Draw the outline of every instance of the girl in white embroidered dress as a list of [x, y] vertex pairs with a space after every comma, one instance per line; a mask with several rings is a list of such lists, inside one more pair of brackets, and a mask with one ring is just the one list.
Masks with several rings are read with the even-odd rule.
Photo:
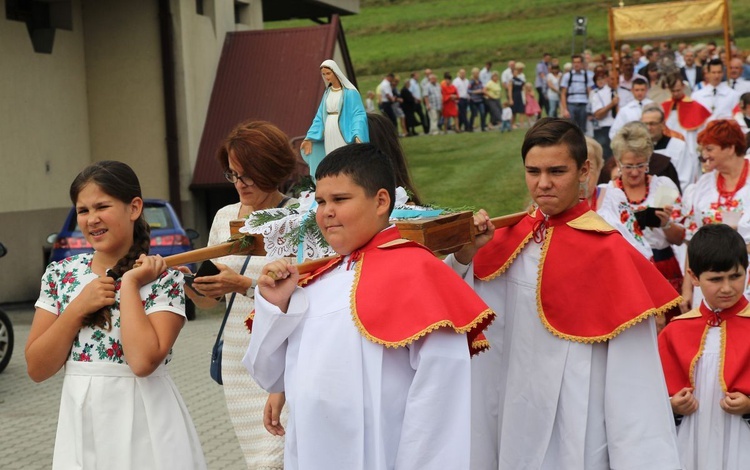
[[36, 383], [45, 380], [66, 366], [52, 469], [97, 468], [202, 469], [206, 466], [198, 437], [186, 407], [166, 368], [173, 345], [185, 321], [183, 277], [179, 271], [168, 269], [160, 256], [148, 256], [150, 229], [143, 216], [143, 202], [138, 178], [130, 167], [121, 162], [101, 161], [91, 165], [77, 176], [70, 188], [70, 196], [76, 208], [78, 225], [95, 251], [91, 254], [77, 255], [50, 265], [44, 274], [41, 291], [25, 351], [29, 375]]

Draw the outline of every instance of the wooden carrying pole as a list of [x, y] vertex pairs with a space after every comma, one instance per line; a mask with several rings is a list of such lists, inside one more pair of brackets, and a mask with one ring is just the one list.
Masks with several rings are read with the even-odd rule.
[[252, 235], [246, 237], [242, 240], [239, 239], [174, 255], [166, 256], [164, 259], [168, 267], [173, 267], [200, 262], [229, 255], [257, 255], [261, 256], [265, 255], [265, 250], [263, 250], [263, 241], [261, 235]]
[[723, 29], [724, 27], [725, 54], [725, 65], [727, 72], [729, 69], [730, 63], [732, 59], [732, 53], [730, 37], [730, 24], [729, 20], [730, 16], [729, 5], [729, 0], [724, 0]]
[[[169, 268], [203, 261], [229, 255], [253, 255], [262, 256], [266, 254], [263, 248], [263, 239], [261, 235], [243, 235], [242, 240], [238, 239], [212, 246], [198, 249], [183, 253], [168, 256], [164, 258]], [[526, 216], [528, 212], [521, 212], [490, 219], [495, 228], [499, 228], [514, 225]], [[323, 266], [334, 257], [327, 257], [303, 262], [297, 266], [301, 274], [309, 273]], [[469, 230], [469, 242], [473, 242], [476, 232], [473, 223], [473, 218], [463, 217], [462, 224], [458, 229], [463, 230]], [[439, 254], [445, 254], [444, 247], [436, 246], [425, 245]], [[404, 236], [411, 240], [417, 237]], [[457, 251], [461, 246], [457, 246], [453, 251]]]
[[[615, 38], [615, 29], [613, 7], [610, 7], [608, 12], [609, 30], [609, 35], [611, 51], [612, 61], [612, 73], [613, 71], [616, 86], [619, 87], [620, 59], [621, 61], [620, 53], [617, 49], [617, 42]], [[617, 92], [617, 89], [614, 91]]]

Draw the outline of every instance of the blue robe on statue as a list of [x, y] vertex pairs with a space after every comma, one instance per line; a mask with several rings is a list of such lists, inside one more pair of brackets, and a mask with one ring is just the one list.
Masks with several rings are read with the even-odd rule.
[[[364, 143], [369, 141], [369, 133], [366, 112], [359, 93], [356, 89], [343, 88], [343, 96], [340, 105], [338, 122], [340, 131], [347, 144], [355, 143], [355, 137]], [[310, 168], [310, 175], [314, 178], [315, 172], [319, 164], [326, 155], [324, 143], [325, 124], [328, 114], [326, 107], [327, 96], [331, 92], [330, 88], [326, 88], [317, 112], [305, 138], [312, 142], [312, 152], [308, 155], [302, 155]]]

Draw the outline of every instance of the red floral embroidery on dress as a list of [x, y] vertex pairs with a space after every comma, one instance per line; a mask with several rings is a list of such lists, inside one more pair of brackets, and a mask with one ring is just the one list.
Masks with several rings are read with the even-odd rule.
[[[50, 264], [44, 274], [39, 302], [60, 315], [65, 315], [65, 309], [79, 295], [83, 288], [97, 276], [91, 269], [92, 254], [84, 254], [71, 257], [57, 263]], [[120, 280], [115, 285], [115, 303], [111, 306], [112, 318], [112, 331], [107, 331], [91, 327], [82, 328], [74, 339], [69, 357], [70, 361], [85, 362], [103, 361], [126, 364], [124, 352], [120, 336]], [[144, 303], [148, 311], [184, 307], [185, 301], [181, 273], [169, 269], [147, 287], [148, 291]], [[168, 363], [171, 359], [171, 351], [164, 362]]]

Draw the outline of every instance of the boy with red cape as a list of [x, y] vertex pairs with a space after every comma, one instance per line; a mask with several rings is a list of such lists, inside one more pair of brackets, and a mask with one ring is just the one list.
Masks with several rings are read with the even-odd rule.
[[472, 469], [613, 469], [679, 469], [671, 409], [663, 394], [667, 392], [659, 365], [654, 316], [678, 304], [680, 297], [654, 267], [578, 197], [580, 189], [590, 174], [584, 135], [570, 120], [543, 118], [527, 132], [522, 148], [527, 186], [537, 207], [516, 225], [496, 230], [482, 211], [474, 220], [482, 234], [475, 242], [447, 259], [497, 314], [497, 319], [485, 332], [492, 349], [472, 362]]
[[750, 362], [750, 308], [743, 294], [748, 263], [746, 243], [737, 231], [725, 224], [712, 224], [701, 227], [695, 234], [688, 245], [689, 275], [694, 286], [701, 288], [704, 298], [699, 307], [675, 318], [659, 335], [659, 348], [672, 408], [676, 416], [678, 449], [685, 469], [741, 470], [747, 467], [750, 460], [750, 428], [747, 421], [750, 417], [750, 374], [747, 369]]
[[388, 222], [395, 200], [395, 177], [388, 158], [369, 144], [352, 144], [332, 151], [321, 163], [316, 172], [316, 220], [327, 242], [340, 255], [298, 286], [299, 272], [284, 259], [266, 265], [258, 282], [252, 338], [243, 362], [259, 385], [270, 392], [285, 391], [289, 409], [285, 448], [285, 469], [465, 469], [469, 466], [471, 397], [471, 374], [470, 355], [488, 347], [481, 333], [495, 314], [452, 270], [421, 245], [401, 239], [397, 228]]

